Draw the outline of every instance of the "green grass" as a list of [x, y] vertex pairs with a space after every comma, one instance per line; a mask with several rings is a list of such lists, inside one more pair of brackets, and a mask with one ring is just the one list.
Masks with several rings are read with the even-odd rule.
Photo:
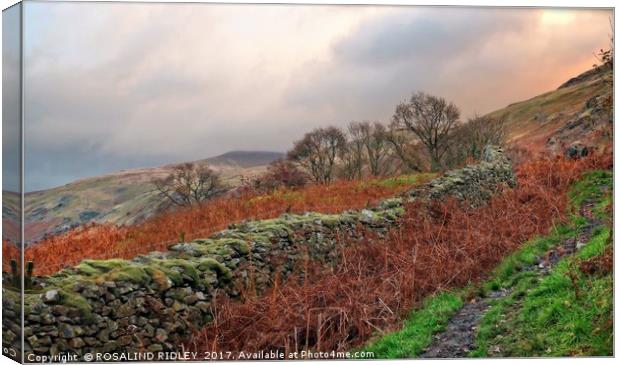
[[370, 351], [375, 354], [375, 358], [392, 359], [413, 357], [419, 355], [430, 343], [432, 338], [432, 334], [439, 332], [445, 328], [450, 317], [454, 315], [463, 305], [463, 299], [461, 293], [456, 293], [442, 292], [427, 299], [424, 303], [421, 309], [413, 312], [405, 323], [402, 330], [397, 332], [391, 333], [383, 337], [378, 341], [365, 348], [364, 351]]
[[[611, 202], [611, 189], [613, 185], [613, 175], [611, 171], [599, 171], [587, 172], [580, 181], [575, 184], [569, 193], [569, 197], [571, 201], [571, 207], [576, 210], [584, 204], [588, 200], [596, 202], [594, 210], [595, 215], [600, 218], [606, 214], [605, 209]], [[607, 189], [602, 189], [601, 186], [607, 186]]]
[[[580, 283], [588, 297], [578, 303], [567, 299], [566, 272], [567, 264], [561, 261], [551, 275], [543, 279], [536, 271], [526, 270], [548, 251], [570, 237], [576, 236], [586, 223], [586, 218], [573, 214], [568, 224], [556, 226], [549, 235], [528, 241], [517, 251], [507, 257], [493, 272], [488, 280], [480, 284], [477, 290], [486, 293], [503, 288], [512, 289], [509, 296], [495, 300], [481, 322], [477, 337], [478, 348], [472, 352], [470, 356], [488, 356], [490, 350], [499, 344], [490, 341], [510, 329], [499, 324], [510, 323], [515, 329], [511, 333], [531, 339], [531, 343], [524, 343], [515, 337], [498, 337], [500, 342], [513, 344], [522, 351], [514, 351], [514, 356], [527, 356], [542, 355], [532, 350], [542, 344], [557, 345], [557, 349], [544, 353], [549, 355], [570, 354], [567, 349], [575, 349], [590, 354], [604, 354], [610, 347], [611, 335], [605, 331], [600, 318], [611, 318], [608, 312], [611, 308], [611, 278], [589, 280], [584, 278]], [[451, 317], [464, 305], [464, 297], [473, 287], [468, 287], [452, 293], [440, 293], [427, 299], [420, 308], [412, 312], [400, 331], [388, 334], [369, 344], [364, 350], [374, 352], [376, 359], [405, 358], [418, 356], [431, 342], [433, 334], [443, 330]], [[594, 215], [604, 216], [611, 201], [611, 194], [601, 187], [606, 186], [609, 191], [614, 182], [611, 172], [595, 171], [585, 174], [580, 182], [574, 185], [569, 194], [572, 208], [577, 208], [590, 201], [595, 201]], [[604, 250], [610, 230], [603, 228], [595, 231], [591, 242], [576, 255], [576, 259], [583, 259], [600, 254]], [[527, 303], [531, 315], [518, 319], [509, 317], [521, 303]], [[557, 326], [549, 329], [551, 319], [558, 319]], [[591, 336], [586, 336], [584, 330], [590, 330]], [[537, 292], [540, 298], [536, 299], [532, 295]], [[562, 306], [566, 306], [566, 310], [559, 310]]]
[[371, 185], [389, 188], [394, 188], [402, 186], [408, 186], [416, 184], [420, 182], [427, 181], [437, 176], [437, 174], [433, 173], [417, 173], [415, 174], [403, 175], [391, 178], [381, 179], [363, 183], [361, 184], [371, 184]]
[[[588, 277], [578, 269], [580, 262], [603, 254], [609, 243], [610, 229], [604, 225], [593, 230], [591, 241], [573, 256], [562, 259], [547, 277], [541, 277], [531, 274], [516, 274], [509, 258], [500, 268], [492, 283], [509, 284], [513, 290], [509, 296], [496, 300], [481, 321], [477, 337], [477, 349], [469, 355], [476, 357], [492, 356], [497, 349], [502, 356], [559, 356], [582, 355], [611, 355], [613, 346], [613, 338], [611, 325], [613, 302], [613, 279], [611, 273], [602, 277]], [[607, 207], [611, 204], [612, 173], [605, 171], [595, 171], [584, 174], [583, 179], [572, 188], [569, 194], [573, 208], [577, 210], [587, 202], [594, 202], [593, 214], [600, 220], [608, 215]], [[560, 236], [555, 235], [539, 240], [540, 248], [544, 248], [545, 242], [561, 241], [561, 237], [577, 236], [580, 228], [585, 222], [585, 218], [576, 216], [571, 227]], [[530, 247], [525, 247], [521, 254], [528, 251]]]
[[483, 318], [477, 338], [478, 349], [471, 356], [485, 356], [492, 355], [495, 348], [500, 349], [502, 356], [518, 357], [527, 356], [546, 356], [611, 355], [613, 346], [613, 329], [611, 325], [613, 305], [613, 279], [611, 273], [601, 277], [591, 277], [581, 272], [578, 268], [580, 261], [603, 254], [610, 233], [608, 228], [602, 228], [597, 232], [589, 243], [576, 256], [563, 259], [552, 271], [549, 275], [539, 280], [521, 281], [518, 285], [520, 290], [515, 290], [511, 296], [499, 300]]
[[[418, 356], [431, 343], [433, 334], [443, 331], [450, 318], [460, 310], [464, 304], [464, 298], [468, 292], [475, 288], [468, 287], [454, 292], [442, 292], [427, 299], [418, 310], [413, 311], [401, 330], [386, 335], [369, 345], [363, 350], [374, 352], [376, 359], [383, 359], [409, 358]], [[558, 226], [549, 236], [535, 239], [528, 242], [520, 249], [506, 258], [494, 271], [489, 280], [479, 285], [479, 290], [485, 293], [502, 288], [511, 288], [520, 282], [524, 282], [535, 275], [531, 272], [521, 270], [534, 263], [537, 255], [538, 257], [570, 235], [575, 234], [575, 230], [568, 226]], [[583, 224], [582, 220], [577, 219], [573, 221], [579, 225]], [[502, 312], [499, 308], [496, 312]]]

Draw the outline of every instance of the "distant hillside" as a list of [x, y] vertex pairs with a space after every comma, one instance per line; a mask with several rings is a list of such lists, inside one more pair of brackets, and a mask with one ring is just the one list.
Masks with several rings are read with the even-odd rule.
[[511, 143], [517, 146], [523, 147], [535, 152], [543, 152], [562, 153], [566, 147], [573, 143], [578, 142], [595, 147], [611, 140], [613, 117], [610, 107], [604, 104], [612, 101], [613, 91], [611, 81], [613, 77], [612, 69], [605, 67], [589, 70], [567, 81], [557, 89], [540, 95], [527, 100], [515, 103], [489, 114], [489, 116], [498, 118], [502, 117], [506, 118], [508, 132]]
[[266, 165], [278, 159], [285, 157], [285, 153], [262, 151], [231, 151], [218, 156], [213, 157], [203, 160], [212, 166], [218, 166], [222, 165], [227, 166], [236, 166], [244, 168]]
[[[156, 178], [167, 176], [175, 165], [167, 165], [162, 167], [126, 170], [80, 180], [58, 187], [42, 191], [27, 193], [25, 198], [26, 242], [38, 241], [46, 234], [56, 234], [89, 222], [122, 224], [133, 224], [151, 216], [166, 205], [158, 196], [151, 182]], [[283, 153], [259, 151], [233, 151], [217, 156], [197, 161], [195, 163], [206, 163], [221, 174], [226, 184], [233, 186], [238, 184], [241, 176], [254, 176], [265, 171], [267, 165], [274, 160], [283, 157]], [[11, 220], [16, 214], [11, 207], [6, 207], [2, 217], [7, 227], [12, 227]]]

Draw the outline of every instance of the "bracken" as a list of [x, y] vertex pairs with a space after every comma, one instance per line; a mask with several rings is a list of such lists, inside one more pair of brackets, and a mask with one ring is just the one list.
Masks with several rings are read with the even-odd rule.
[[278, 350], [289, 352], [307, 349], [336, 351], [350, 349], [363, 344], [375, 333], [395, 329], [404, 318], [423, 298], [436, 291], [462, 286], [483, 277], [507, 255], [533, 236], [547, 233], [552, 226], [567, 215], [567, 190], [586, 170], [611, 168], [614, 162], [610, 153], [573, 161], [559, 158], [539, 160], [521, 165], [517, 172], [518, 187], [490, 199], [486, 205], [474, 208], [453, 200], [431, 203], [420, 201], [410, 204], [399, 228], [392, 231], [385, 240], [368, 239], [364, 242], [343, 246], [341, 254], [341, 263], [332, 271], [327, 271], [321, 264], [306, 262], [298, 268], [300, 277], [281, 283], [277, 279], [275, 286], [259, 297], [246, 293], [243, 303], [223, 297], [215, 301], [213, 321], [186, 342], [189, 349], [201, 351], [245, 351]]
[[[314, 185], [297, 190], [281, 189], [265, 195], [246, 195], [238, 197], [223, 197], [192, 208], [181, 209], [161, 214], [135, 226], [123, 227], [108, 225], [85, 226], [61, 235], [50, 237], [25, 249], [25, 261], [34, 261], [35, 275], [47, 275], [76, 264], [85, 259], [130, 258], [153, 251], [165, 251], [170, 244], [179, 242], [179, 235], [187, 241], [206, 236], [226, 228], [229, 224], [250, 219], [262, 219], [275, 218], [286, 212], [299, 213], [310, 211], [325, 213], [336, 213], [351, 209], [359, 209], [376, 203], [385, 198], [402, 192], [417, 184], [425, 182], [431, 178], [432, 174], [421, 174], [392, 184], [387, 180], [353, 181], [339, 181], [329, 185]], [[3, 271], [9, 271], [11, 258], [19, 260], [19, 249], [9, 242], [3, 241]]]

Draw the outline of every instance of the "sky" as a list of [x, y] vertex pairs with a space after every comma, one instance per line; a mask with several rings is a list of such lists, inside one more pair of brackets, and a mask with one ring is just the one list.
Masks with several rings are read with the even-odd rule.
[[460, 107], [464, 119], [476, 113], [480, 115], [553, 89], [566, 80], [592, 67], [596, 50], [609, 46], [609, 10], [463, 8], [429, 7], [101, 3], [58, 3], [26, 2], [24, 34], [25, 154], [26, 191], [45, 189], [82, 178], [123, 169], [154, 166], [209, 157], [233, 150], [287, 151], [306, 132], [319, 126], [344, 126], [352, 121], [371, 120], [389, 122], [396, 105], [418, 90], [445, 97]]
[[21, 108], [20, 101], [20, 42], [21, 38], [19, 33], [20, 25], [19, 21], [20, 5], [15, 5], [3, 11], [2, 16], [2, 138], [2, 184], [3, 190], [18, 192], [21, 188], [20, 172], [21, 166], [20, 158], [21, 154], [21, 125], [20, 112]]

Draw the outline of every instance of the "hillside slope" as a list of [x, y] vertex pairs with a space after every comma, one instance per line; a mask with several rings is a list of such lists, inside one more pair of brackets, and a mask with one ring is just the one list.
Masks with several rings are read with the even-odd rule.
[[[151, 183], [153, 179], [167, 176], [176, 165], [172, 164], [160, 167], [126, 170], [80, 180], [59, 187], [41, 191], [27, 193], [25, 197], [26, 242], [36, 241], [48, 234], [56, 234], [85, 223], [94, 222], [98, 223], [133, 224], [151, 216], [162, 208], [166, 202], [161, 200]], [[233, 186], [239, 183], [241, 176], [253, 176], [264, 171], [269, 163], [283, 156], [281, 153], [260, 151], [232, 151], [225, 154], [202, 160], [194, 161], [196, 163], [205, 163], [220, 173], [226, 184]], [[3, 213], [3, 220], [10, 221], [11, 215], [10, 206]]]
[[374, 352], [377, 358], [424, 357], [429, 358], [602, 356], [613, 356], [613, 254], [611, 230], [613, 174], [610, 169], [587, 171], [570, 189], [570, 215], [563, 223], [553, 227], [549, 233], [526, 242], [517, 250], [505, 259], [482, 281], [470, 282], [468, 286], [439, 291], [424, 301], [420, 307], [413, 311], [400, 330], [378, 338], [367, 346], [367, 350]]
[[515, 103], [487, 115], [494, 118], [505, 118], [510, 143], [533, 152], [542, 152], [563, 153], [565, 148], [575, 143], [580, 142], [588, 146], [597, 147], [606, 141], [610, 141], [612, 137], [613, 114], [610, 103], [613, 96], [613, 89], [612, 85], [613, 73], [609, 67], [603, 66], [595, 69], [589, 70], [569, 80], [556, 89], [524, 101]]

